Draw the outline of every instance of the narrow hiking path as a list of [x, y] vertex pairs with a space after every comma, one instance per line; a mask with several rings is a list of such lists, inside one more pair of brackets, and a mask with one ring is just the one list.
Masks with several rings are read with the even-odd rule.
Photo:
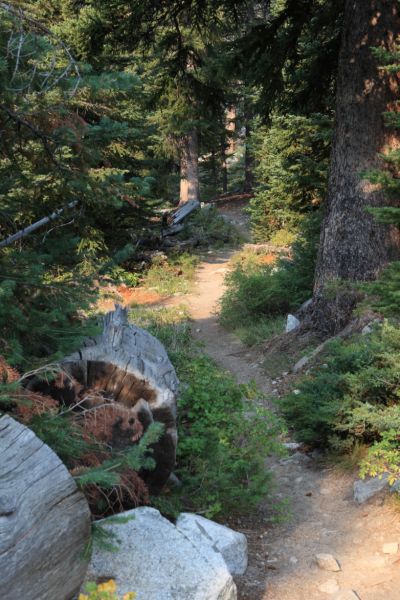
[[[400, 554], [383, 554], [383, 543], [400, 542], [400, 519], [392, 501], [381, 497], [361, 506], [355, 505], [352, 493], [355, 474], [344, 474], [332, 467], [326, 467], [314, 456], [301, 452], [297, 452], [285, 459], [271, 459], [267, 466], [274, 471], [276, 484], [275, 497], [279, 500], [287, 499], [286, 519], [283, 524], [271, 525], [270, 499], [259, 509], [258, 514], [236, 520], [230, 520], [229, 524], [247, 535], [249, 546], [249, 566], [246, 575], [237, 579], [240, 600], [316, 600], [330, 598], [341, 600], [400, 600]], [[262, 351], [246, 347], [236, 338], [219, 325], [216, 313], [224, 288], [224, 280], [233, 251], [216, 251], [206, 257], [198, 267], [196, 287], [192, 294], [183, 298], [191, 316], [194, 336], [204, 344], [204, 351], [222, 367], [231, 372], [239, 382], [246, 383], [255, 380], [261, 391], [268, 394], [273, 391], [274, 385], [262, 370]], [[321, 553], [331, 553], [338, 561], [342, 569], [338, 572], [323, 571], [316, 565], [315, 556]]]

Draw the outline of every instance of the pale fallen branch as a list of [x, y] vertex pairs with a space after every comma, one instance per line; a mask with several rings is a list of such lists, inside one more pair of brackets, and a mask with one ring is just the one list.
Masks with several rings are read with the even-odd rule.
[[57, 219], [68, 209], [73, 208], [78, 204], [78, 200], [76, 200], [69, 203], [65, 206], [61, 208], [56, 210], [49, 215], [35, 222], [21, 230], [9, 236], [0, 242], [0, 248], [6, 247], [14, 242], [19, 240], [25, 237], [44, 225]]

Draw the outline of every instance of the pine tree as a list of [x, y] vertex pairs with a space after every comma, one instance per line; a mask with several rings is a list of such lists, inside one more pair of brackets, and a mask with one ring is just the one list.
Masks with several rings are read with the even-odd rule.
[[365, 172], [383, 164], [378, 153], [384, 153], [398, 145], [398, 137], [394, 131], [389, 132], [384, 123], [383, 115], [397, 100], [398, 82], [395, 76], [381, 69], [372, 49], [376, 47], [390, 51], [395, 49], [396, 39], [400, 32], [400, 16], [396, 2], [385, 2], [360, 0], [356, 2], [347, 0], [339, 65], [335, 132], [332, 152], [325, 219], [323, 224], [314, 287], [313, 319], [314, 325], [325, 333], [337, 332], [346, 324], [357, 297], [343, 286], [334, 295], [326, 290], [331, 286], [342, 283], [374, 279], [388, 262], [400, 254], [400, 237], [396, 228], [378, 223], [368, 211], [368, 207], [378, 208], [387, 205], [387, 199], [381, 189], [372, 187], [365, 179]]

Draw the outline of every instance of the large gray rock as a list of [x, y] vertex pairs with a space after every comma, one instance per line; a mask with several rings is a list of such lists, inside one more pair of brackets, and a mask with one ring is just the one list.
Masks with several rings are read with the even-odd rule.
[[107, 523], [107, 519], [101, 522], [102, 526], [117, 538], [118, 549], [114, 552], [95, 546], [87, 574], [87, 581], [95, 581], [100, 578], [115, 579], [120, 595], [134, 590], [137, 600], [236, 600], [237, 596], [236, 587], [221, 555], [210, 546], [202, 545], [201, 549], [154, 508], [143, 507], [123, 513], [119, 516], [132, 517], [127, 523]]
[[190, 513], [181, 513], [176, 523], [176, 527], [198, 547], [205, 545], [210, 546], [216, 551], [221, 553], [231, 574], [234, 575], [243, 575], [247, 568], [248, 553], [247, 552], [247, 541], [246, 536], [227, 527], [214, 522], [198, 515]]
[[389, 475], [385, 473], [382, 477], [377, 476], [366, 480], [358, 480], [354, 482], [354, 499], [357, 503], [361, 504], [365, 502], [384, 489], [388, 484]]
[[79, 588], [85, 576], [87, 561], [82, 557], [90, 539], [90, 515], [88, 503], [65, 466], [54, 452], [29, 429], [6, 414], [0, 420], [0, 600], [69, 600]]

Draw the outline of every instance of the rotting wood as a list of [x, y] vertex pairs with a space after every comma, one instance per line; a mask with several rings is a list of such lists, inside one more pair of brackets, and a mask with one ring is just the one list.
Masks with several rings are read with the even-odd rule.
[[196, 200], [190, 200], [181, 206], [166, 218], [168, 224], [168, 228], [163, 231], [162, 234], [163, 237], [171, 235], [174, 235], [179, 232], [183, 229], [182, 221], [183, 221], [192, 213], [196, 210], [200, 208], [200, 202]]
[[29, 429], [6, 414], [0, 419], [0, 556], [1, 590], [0, 595], [2, 600], [16, 600], [25, 598], [31, 600], [70, 600], [78, 590], [85, 576], [87, 561], [82, 557], [90, 538], [90, 511], [86, 500], [67, 469], [55, 453]]
[[[132, 438], [135, 434], [134, 420], [138, 420], [145, 431], [151, 422], [163, 423], [164, 429], [162, 436], [154, 446], [155, 470], [143, 475], [145, 481], [152, 493], [158, 493], [166, 483], [175, 465], [177, 439], [176, 416], [176, 396], [179, 384], [175, 371], [161, 342], [146, 331], [128, 322], [127, 310], [116, 304], [116, 309], [105, 316], [103, 332], [100, 336], [88, 339], [80, 350], [61, 361], [61, 367], [77, 384], [78, 388], [90, 390], [92, 394], [98, 393], [104, 395], [104, 401], [115, 407], [126, 407], [131, 412], [132, 430], [123, 426], [116, 420], [111, 445], [119, 450], [133, 443]], [[66, 376], [65, 387], [42, 381], [33, 381], [28, 384], [31, 389], [50, 395], [63, 403], [73, 406], [76, 402], [76, 391], [69, 383]]]

